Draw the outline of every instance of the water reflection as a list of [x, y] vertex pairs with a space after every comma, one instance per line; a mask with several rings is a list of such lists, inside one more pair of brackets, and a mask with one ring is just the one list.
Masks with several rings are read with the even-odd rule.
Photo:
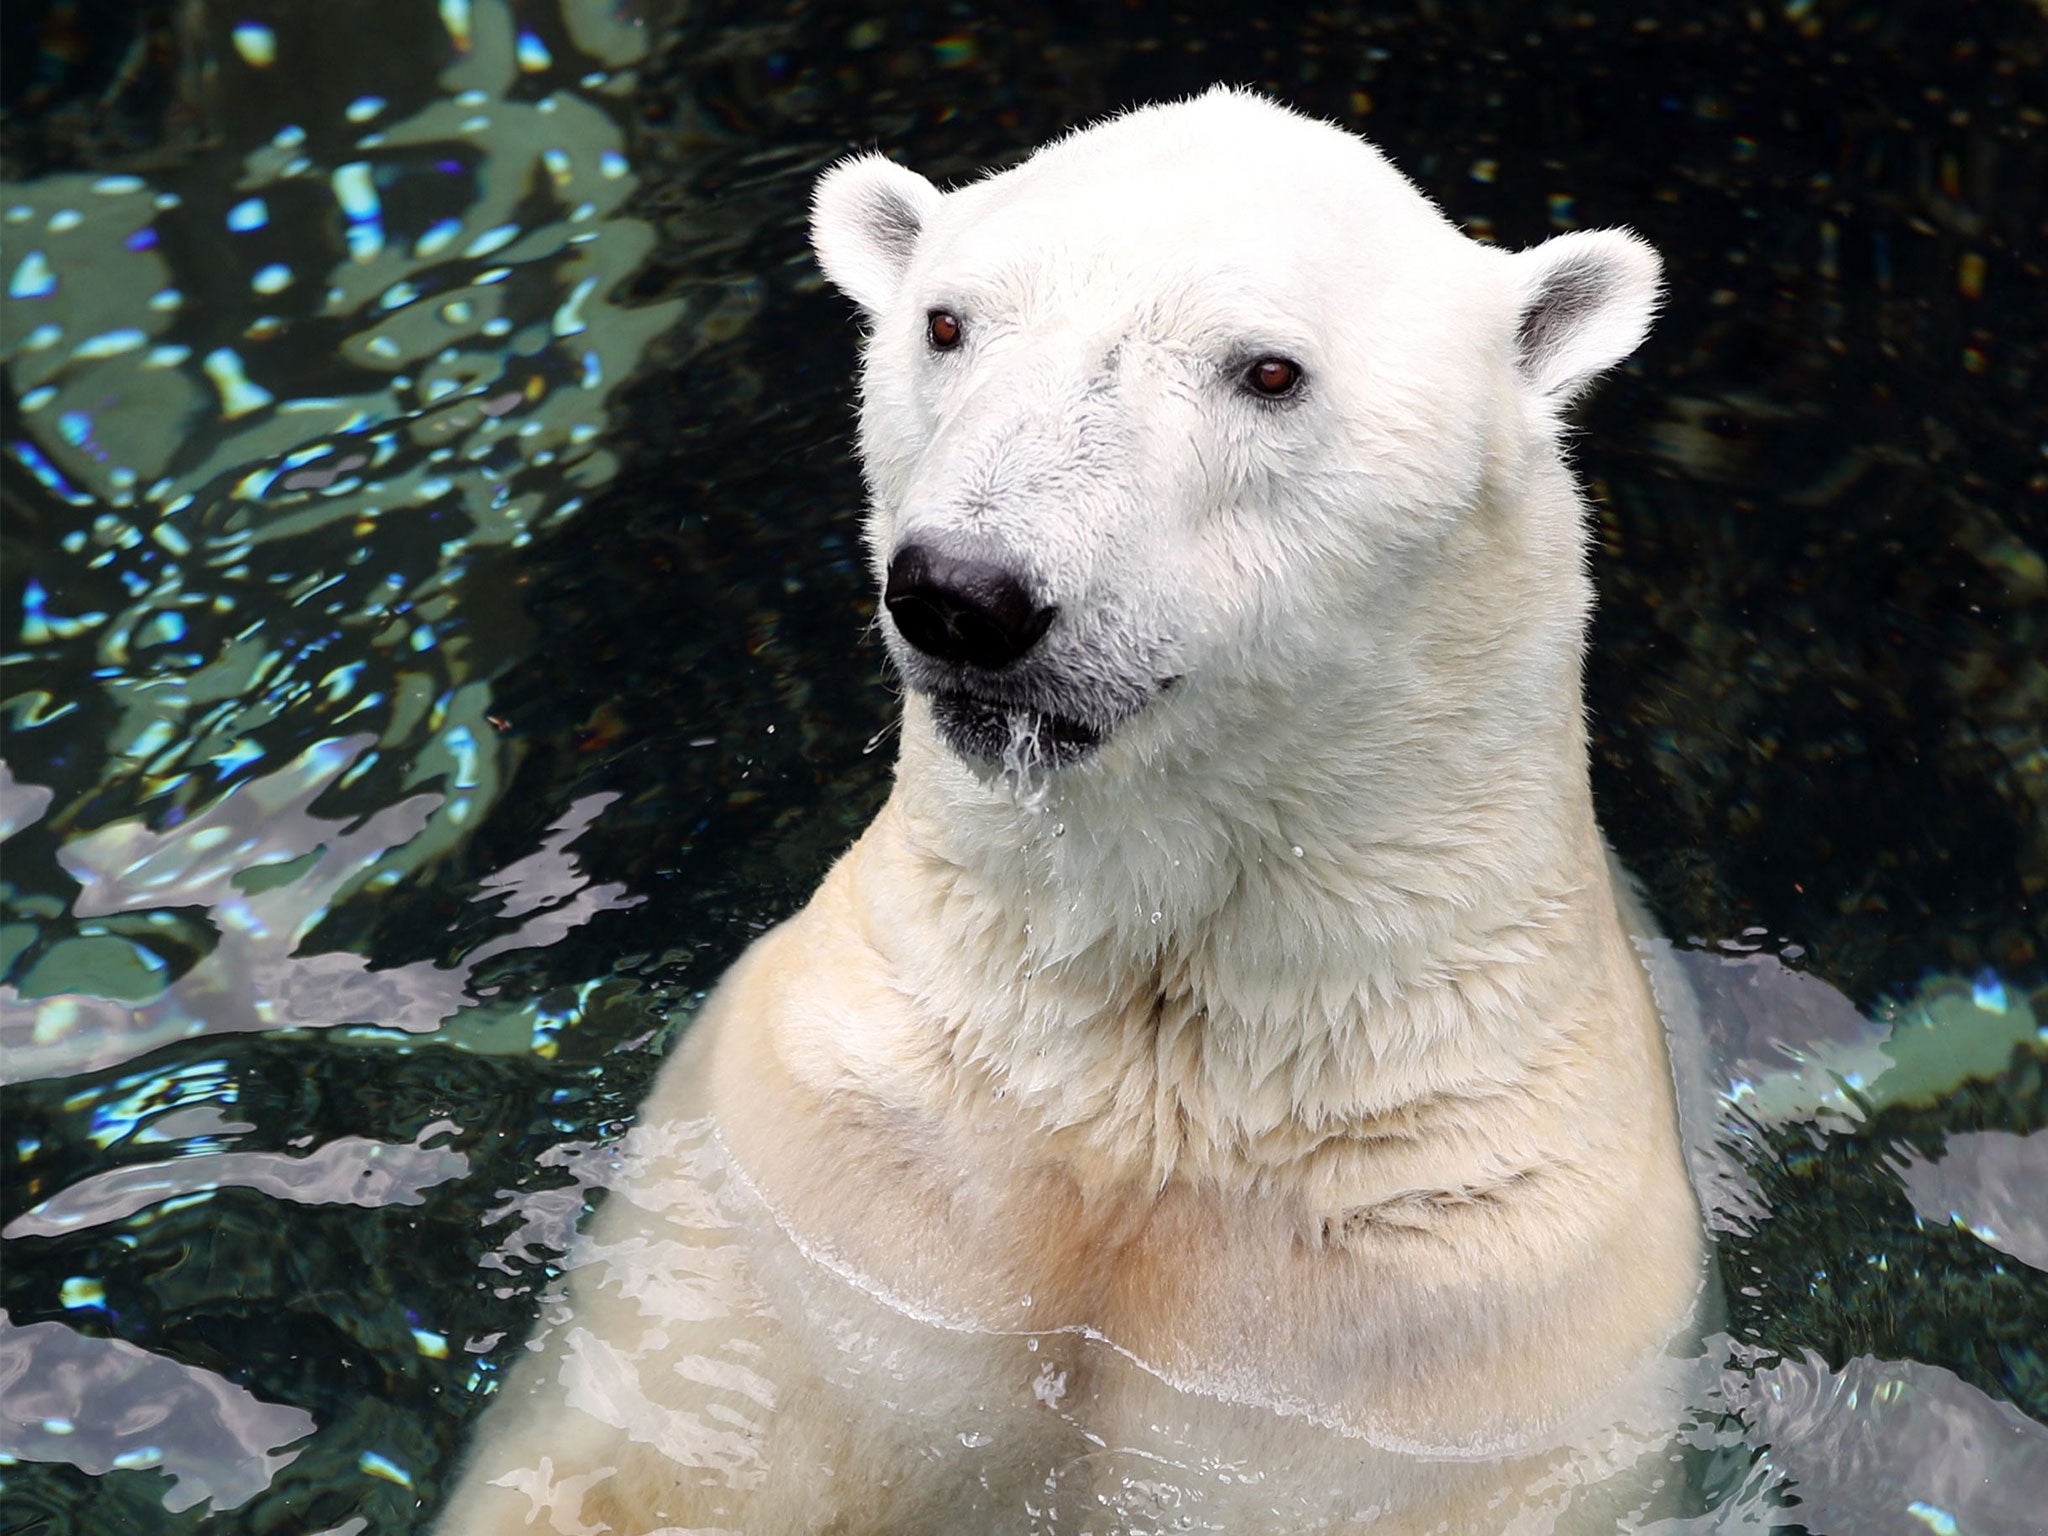
[[[238, 1186], [302, 1204], [419, 1205], [426, 1190], [467, 1174], [470, 1159], [460, 1152], [424, 1144], [427, 1137], [454, 1129], [450, 1121], [427, 1127], [416, 1142], [400, 1146], [363, 1137], [341, 1137], [302, 1156], [259, 1152], [217, 1152], [160, 1163], [131, 1165], [82, 1179], [0, 1228], [0, 1238], [55, 1237], [78, 1228], [117, 1221], [162, 1201]], [[175, 1131], [159, 1122], [156, 1128], [166, 1137]]]
[[[170, 134], [193, 152], [144, 155], [115, 172], [56, 172], [0, 188], [8, 484], [37, 540], [7, 656], [10, 769], [1, 769], [0, 1072], [12, 1083], [75, 1079], [10, 1118], [9, 1296], [62, 1316], [0, 1334], [7, 1420], [0, 1475], [13, 1510], [128, 1529], [179, 1510], [289, 1507], [295, 1520], [402, 1523], [432, 1486], [427, 1424], [457, 1422], [523, 1324], [523, 1298], [551, 1250], [502, 1259], [496, 1299], [426, 1294], [392, 1254], [463, 1185], [473, 1152], [600, 1123], [615, 1090], [545, 1076], [564, 1025], [629, 1000], [606, 984], [498, 998], [477, 968], [545, 945], [633, 898], [584, 872], [570, 848], [615, 797], [568, 795], [476, 887], [481, 930], [453, 953], [382, 968], [315, 935], [339, 904], [370, 900], [461, 846], [502, 794], [521, 750], [492, 717], [492, 682], [532, 641], [502, 582], [503, 556], [574, 520], [619, 468], [603, 437], [610, 406], [680, 306], [621, 303], [618, 288], [654, 248], [622, 122], [647, 45], [629, 6], [448, 0], [436, 6], [180, 12]], [[209, 1055], [209, 1039], [345, 1032], [349, 1048], [292, 1062], [318, 1093], [292, 1101], [248, 1047]], [[411, 1065], [402, 1042], [429, 1035], [494, 1055], [505, 1071]], [[195, 1360], [269, 1377], [291, 1407], [266, 1403]], [[85, 1503], [49, 1471], [65, 1465], [98, 1481]], [[321, 1211], [364, 1213], [348, 1231], [315, 1237]], [[265, 1205], [301, 1212], [284, 1244]], [[524, 1167], [507, 1195], [537, 1197]], [[473, 1198], [451, 1240], [478, 1228]]]
[[636, 186], [616, 114], [645, 41], [633, 20], [595, 2], [522, 23], [507, 4], [451, 2], [380, 13], [372, 37], [349, 12], [309, 14], [256, 50], [241, 30], [213, 39], [219, 79], [206, 102], [219, 147], [136, 175], [56, 174], [4, 189], [10, 265], [4, 368], [20, 405], [8, 447], [70, 529], [51, 534], [26, 593], [11, 707], [16, 732], [75, 730], [66, 746], [106, 767], [65, 777], [59, 822], [136, 804], [173, 823], [260, 763], [294, 757], [321, 737], [368, 730], [377, 744], [354, 768], [387, 801], [433, 780], [449, 789], [385, 867], [400, 872], [450, 847], [498, 793], [507, 764], [482, 681], [505, 656], [472, 622], [476, 558], [572, 518], [618, 466], [601, 439], [607, 400], [679, 311], [674, 302], [622, 308], [612, 293], [654, 245], [652, 227], [625, 212]]
[[1899, 1161], [1898, 1174], [1917, 1212], [1929, 1222], [1958, 1225], [1988, 1244], [2041, 1271], [2048, 1271], [2048, 1130], [2023, 1136], [2001, 1131], [1960, 1132], [1947, 1138], [1937, 1158], [1908, 1151]]
[[1921, 1536], [1967, 1532], [2018, 1533], [2034, 1529], [2048, 1491], [2048, 1429], [1941, 1369], [1921, 1362], [1853, 1358], [1837, 1370], [1810, 1354], [1762, 1369], [1742, 1390], [1741, 1400], [1773, 1471], [1785, 1480], [1794, 1506], [1788, 1513], [1812, 1530], [1867, 1536]]
[[[887, 705], [866, 679], [844, 434], [842, 322], [794, 256], [809, 174], [850, 144], [875, 141], [954, 177], [1116, 103], [1201, 87], [1226, 59], [1319, 114], [1361, 116], [1458, 216], [1515, 244], [1577, 219], [1653, 228], [1675, 257], [1665, 346], [1589, 423], [1585, 462], [1601, 486], [1602, 632], [1594, 669], [1605, 824], [1698, 932], [1797, 931], [1854, 1001], [1754, 939], [1676, 951], [1712, 1039], [1695, 1165], [1713, 1196], [1737, 1365], [1717, 1402], [1752, 1425], [1698, 1430], [1708, 1528], [2031, 1529], [2043, 1451], [2005, 1404], [2044, 1412], [2039, 993], [2042, 751], [2037, 318], [2026, 263], [2041, 181], [2032, 6], [1714, 14], [1673, 4], [1277, 14], [1132, 4], [1113, 18], [688, 6], [653, 57], [629, 7], [593, 0], [440, 0], [434, 5], [163, 8], [67, 38], [54, 20], [35, 92], [68, 90], [76, 143], [0, 194], [0, 340], [10, 551], [0, 944], [5, 983], [7, 1301], [25, 1325], [0, 1334], [11, 1435], [0, 1503], [56, 1530], [172, 1529], [232, 1507], [236, 1529], [411, 1530], [565, 1260], [591, 1197], [616, 1181], [619, 1137], [664, 1028], [745, 932], [781, 915], [861, 817], [883, 761], [856, 756]], [[1200, 1485], [1267, 1469], [1189, 1467], [1109, 1447], [1124, 1519], [1194, 1519]], [[582, 1495], [540, 1465], [530, 1493], [575, 1526]], [[67, 1403], [16, 1398], [54, 1371], [100, 1384]], [[607, 1256], [663, 1311], [656, 1253]], [[644, 905], [628, 938], [591, 918], [629, 899]], [[967, 1416], [935, 1430], [961, 1450], [987, 1431]], [[96, 55], [117, 77], [66, 85]]]
[[276, 772], [242, 781], [205, 810], [161, 833], [134, 818], [111, 823], [63, 845], [57, 858], [81, 887], [71, 911], [80, 919], [201, 909], [214, 935], [213, 948], [178, 980], [125, 997], [109, 978], [147, 970], [144, 948], [133, 937], [92, 924], [44, 949], [18, 990], [0, 986], [0, 1038], [7, 1081], [83, 1072], [127, 1060], [178, 1039], [281, 1028], [327, 1028], [352, 1023], [414, 1033], [432, 1031], [475, 1002], [466, 985], [476, 967], [505, 950], [550, 944], [598, 913], [632, 904], [617, 885], [592, 885], [565, 847], [595, 819], [610, 796], [586, 796], [550, 829], [542, 849], [485, 880], [486, 889], [520, 925], [475, 949], [454, 968], [420, 962], [375, 971], [362, 955], [346, 952], [299, 954], [299, 946], [344, 888], [375, 878], [390, 850], [409, 847], [429, 827], [440, 796], [414, 796], [351, 824], [312, 813], [310, 806], [361, 762], [370, 739], [363, 737], [318, 744]]
[[235, 1509], [264, 1489], [297, 1452], [279, 1450], [314, 1430], [313, 1418], [302, 1410], [266, 1402], [210, 1371], [169, 1360], [118, 1340], [86, 1338], [63, 1324], [48, 1322], [16, 1327], [0, 1312], [0, 1434], [8, 1457], [67, 1464], [96, 1476], [118, 1469], [156, 1469], [172, 1480], [162, 1501], [173, 1513], [206, 1503], [210, 1513]]

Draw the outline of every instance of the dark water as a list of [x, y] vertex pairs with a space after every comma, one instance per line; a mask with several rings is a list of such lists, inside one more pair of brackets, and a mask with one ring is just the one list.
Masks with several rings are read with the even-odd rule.
[[[1588, 411], [1577, 457], [1600, 505], [1593, 699], [1602, 818], [1703, 986], [1752, 1189], [1718, 1234], [1739, 1367], [1781, 1373], [1795, 1404], [1756, 1464], [1794, 1479], [1782, 1518], [1801, 1521], [1796, 1440], [1866, 1482], [1870, 1509], [1816, 1530], [2020, 1530], [1991, 1494], [2048, 1436], [2048, 922], [2048, 14], [2037, 4], [1407, 4], [1270, 14], [1217, 6], [646, 9], [577, 0], [145, 5], [21, 0], [2, 38], [5, 502], [4, 1221], [0, 1531], [407, 1531], [430, 1515], [461, 1433], [488, 1396], [653, 1065], [725, 962], [804, 895], [886, 790], [891, 706], [857, 549], [850, 316], [809, 263], [802, 230], [810, 178], [847, 147], [876, 143], [938, 178], [963, 176], [1115, 105], [1241, 80], [1365, 131], [1473, 231], [1519, 246], [1562, 227], [1630, 224], [1665, 251], [1673, 290], [1653, 341]], [[1925, 1478], [1862, 1406], [1891, 1394], [1934, 1406]]]

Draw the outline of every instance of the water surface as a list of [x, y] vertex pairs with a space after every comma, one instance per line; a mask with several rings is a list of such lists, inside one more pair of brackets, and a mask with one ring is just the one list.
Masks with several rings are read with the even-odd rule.
[[652, 1069], [729, 957], [799, 900], [885, 792], [892, 704], [873, 641], [849, 449], [854, 325], [803, 250], [809, 179], [846, 148], [877, 142], [939, 178], [965, 175], [1115, 105], [1239, 79], [1368, 132], [1475, 234], [1523, 245], [1559, 228], [1629, 223], [1666, 251], [1672, 298], [1650, 347], [1591, 407], [1577, 454], [1597, 498], [1596, 777], [1603, 817], [1698, 984], [1725, 1109], [1710, 1184], [1744, 1433], [1717, 1423], [1684, 1466], [1696, 1511], [1836, 1531], [2020, 1530], [2048, 1482], [2043, 892], [2048, 886], [2048, 429], [2042, 424], [2048, 25], [2037, 5], [1410, 5], [1268, 17], [1209, 6], [908, 10], [367, 0], [341, 7], [20, 4], [7, 15], [0, 232], [5, 520], [4, 1154], [0, 1422], [6, 1531], [407, 1531], [429, 1516], [462, 1435], [521, 1342]]

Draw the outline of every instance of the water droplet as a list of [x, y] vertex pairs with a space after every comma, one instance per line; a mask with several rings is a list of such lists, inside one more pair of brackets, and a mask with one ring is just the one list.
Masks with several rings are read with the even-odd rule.
[[557, 310], [551, 320], [551, 333], [558, 338], [580, 334], [588, 327], [580, 314], [581, 307], [598, 285], [599, 280], [594, 276], [582, 280]]
[[366, 1451], [358, 1457], [358, 1468], [364, 1472], [408, 1488], [413, 1487], [413, 1480], [409, 1472], [397, 1463], [378, 1453]]
[[207, 355], [202, 366], [221, 394], [223, 415], [231, 418], [250, 413], [272, 403], [273, 397], [270, 392], [253, 383], [246, 377], [241, 360], [234, 351], [219, 347]]
[[487, 256], [510, 244], [521, 233], [520, 226], [513, 224], [505, 224], [486, 230], [473, 239], [462, 253], [465, 257], [476, 258]]
[[438, 254], [449, 246], [461, 234], [462, 228], [460, 221], [450, 218], [445, 218], [434, 222], [414, 243], [413, 254], [417, 257], [430, 257]]
[[1305, 849], [1300, 845], [1292, 845], [1291, 850], [1294, 857], [1301, 858], [1305, 856]]
[[332, 183], [337, 199], [345, 214], [353, 220], [376, 218], [381, 210], [370, 166], [359, 161], [338, 166], [332, 174]]
[[372, 94], [353, 99], [345, 109], [346, 118], [352, 123], [362, 123], [371, 120], [384, 111], [387, 103], [384, 98]]
[[357, 161], [336, 167], [330, 178], [336, 198], [349, 222], [345, 236], [352, 260], [363, 263], [371, 260], [383, 249], [383, 232], [381, 222], [381, 205], [369, 163]]
[[20, 261], [9, 283], [8, 296], [16, 299], [39, 298], [53, 293], [57, 287], [57, 276], [40, 250], [31, 250]]
[[2007, 990], [2002, 980], [1994, 970], [1987, 968], [1979, 972], [1972, 984], [1972, 999], [1979, 1009], [2001, 1015], [2007, 1012], [2010, 1005]]
[[531, 31], [520, 31], [515, 50], [518, 64], [522, 70], [531, 73], [538, 73], [550, 67], [553, 61], [550, 53], [542, 40]]
[[92, 337], [80, 343], [71, 354], [76, 359], [92, 359], [109, 357], [141, 347], [149, 338], [140, 329], [124, 328]]
[[261, 228], [268, 223], [267, 205], [262, 198], [251, 198], [235, 205], [228, 213], [226, 221], [228, 229], [238, 232], [247, 232]]
[[470, 0], [439, 0], [439, 15], [458, 52], [468, 53], [473, 41]]
[[268, 67], [276, 59], [276, 38], [271, 28], [254, 22], [244, 22], [234, 25], [231, 36], [236, 50], [249, 65], [258, 68]]

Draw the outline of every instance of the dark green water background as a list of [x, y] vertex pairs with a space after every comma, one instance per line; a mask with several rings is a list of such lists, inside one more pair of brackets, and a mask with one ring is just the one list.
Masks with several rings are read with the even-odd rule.
[[[1703, 955], [1814, 977], [1881, 1020], [1952, 994], [1988, 1020], [2048, 1016], [2048, 11], [2028, 0], [1712, 4], [1062, 5], [1023, 7], [338, 1], [315, 5], [19, 0], [3, 20], [5, 744], [16, 830], [4, 845], [4, 1307], [16, 1330], [49, 1323], [203, 1371], [317, 1426], [259, 1486], [173, 1512], [148, 1458], [89, 1471], [48, 1447], [1, 1469], [0, 1532], [409, 1530], [425, 1518], [597, 1175], [591, 1169], [697, 998], [752, 935], [795, 907], [886, 792], [892, 706], [858, 548], [850, 309], [820, 283], [802, 232], [811, 178], [847, 149], [877, 144], [943, 183], [1120, 105], [1241, 81], [1366, 133], [1473, 232], [1518, 246], [1571, 226], [1630, 225], [1664, 250], [1672, 291], [1652, 342], [1586, 411], [1577, 456], [1599, 507], [1592, 703], [1602, 819], [1672, 934]], [[2024, 1029], [1966, 1072], [1844, 1121], [1764, 1125], [1749, 1146], [1766, 1210], [1721, 1234], [1735, 1335], [1774, 1355], [1922, 1361], [2048, 1421], [2048, 1274], [1909, 1201], [1897, 1165], [1965, 1131], [2048, 1131], [2041, 1040]]]

